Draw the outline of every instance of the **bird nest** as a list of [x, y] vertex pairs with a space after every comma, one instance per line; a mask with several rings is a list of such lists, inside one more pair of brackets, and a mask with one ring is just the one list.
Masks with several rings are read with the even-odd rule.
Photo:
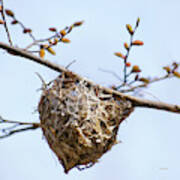
[[116, 138], [120, 123], [133, 111], [132, 103], [124, 98], [122, 99], [117, 99], [113, 94], [103, 91], [98, 85], [94, 85], [85, 79], [82, 79], [70, 72], [63, 73], [59, 76], [48, 86], [44, 89], [40, 100], [38, 109], [39, 111], [42, 130], [45, 137], [50, 147], [57, 156], [64, 169], [65, 173], [74, 167], [86, 166], [95, 164], [102, 155], [112, 148], [112, 146], [117, 143]]

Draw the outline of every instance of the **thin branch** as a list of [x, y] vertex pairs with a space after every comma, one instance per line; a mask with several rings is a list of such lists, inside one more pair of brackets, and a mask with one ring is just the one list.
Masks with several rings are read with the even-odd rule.
[[0, 136], [0, 140], [1, 139], [8, 137], [17, 133], [22, 132], [29, 130], [34, 130], [40, 127], [34, 126], [32, 124], [32, 126], [19, 129], [10, 131], [11, 132], [5, 133], [5, 135]]
[[138, 26], [137, 22], [136, 25], [134, 29], [132, 34], [130, 34], [130, 38], [129, 49], [128, 47], [127, 52], [125, 56], [124, 63], [124, 84], [128, 83], [127, 82], [127, 79], [130, 74], [131, 76], [131, 73], [127, 74], [127, 65], [126, 64], [129, 57], [130, 51], [131, 50], [133, 46], [132, 41], [133, 43], [133, 38]]
[[[147, 87], [149, 85], [155, 82], [159, 82], [159, 81], [174, 77], [176, 77], [172, 74], [167, 74], [167, 75], [157, 78], [155, 78], [151, 80], [147, 83], [139, 84], [141, 85], [134, 86], [128, 89], [122, 90], [120, 90], [120, 92], [125, 93], [134, 91], [136, 89]], [[135, 80], [134, 82], [136, 82]]]
[[[27, 29], [23, 23], [15, 18], [14, 16], [13, 19], [13, 20], [18, 22], [18, 23], [21, 27], [23, 30]], [[27, 33], [29, 34], [30, 38], [32, 38], [33, 41], [36, 41], [36, 39], [34, 35], [33, 36], [32, 32]]]
[[102, 72], [103, 72], [111, 74], [120, 81], [123, 82], [123, 80], [118, 76], [119, 75], [114, 72], [113, 71], [100, 68], [98, 69]]
[[[166, 111], [180, 113], [180, 106], [176, 105], [169, 104], [155, 101], [147, 100], [139, 98], [125, 94], [122, 93], [109, 88], [103, 87], [99, 85], [99, 88], [103, 90], [108, 93], [112, 94], [115, 97], [120, 98], [124, 98], [132, 102], [132, 103], [134, 107], [141, 107], [159, 109], [164, 110]], [[70, 71], [62, 66], [57, 65], [49, 61], [33, 55], [29, 53], [18, 48], [13, 47], [1, 42], [0, 43], [0, 48], [4, 49], [12, 54], [20, 56], [35, 62], [39, 64], [43, 65], [49, 68], [58, 72], [70, 72]], [[87, 79], [85, 80], [92, 85], [96, 85], [95, 83]], [[84, 78], [74, 73], [79, 79], [84, 79]]]
[[0, 124], [13, 124], [12, 126], [6, 127], [2, 129], [1, 130], [3, 134], [4, 135], [0, 135], [0, 139], [5, 138], [17, 133], [29, 130], [34, 130], [40, 127], [41, 126], [40, 123], [30, 123], [26, 122], [14, 121], [5, 119], [0, 116]]
[[67, 69], [73, 64], [77, 61], [75, 60], [71, 61], [65, 68]]
[[4, 25], [7, 36], [9, 42], [11, 46], [13, 45], [12, 42], [8, 28], [5, 16], [4, 11], [4, 5], [3, 0], [0, 1], [1, 2], [2, 10], [0, 11], [4, 22]]

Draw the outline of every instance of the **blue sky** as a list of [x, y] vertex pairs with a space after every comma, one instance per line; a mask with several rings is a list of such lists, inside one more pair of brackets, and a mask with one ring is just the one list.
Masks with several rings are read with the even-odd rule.
[[[121, 74], [122, 70], [122, 65], [119, 59], [113, 55], [114, 52], [123, 50], [123, 42], [129, 39], [125, 26], [127, 23], [134, 24], [138, 16], [141, 18], [140, 26], [135, 37], [144, 41], [144, 46], [133, 49], [130, 55], [130, 61], [134, 64], [139, 64], [141, 67], [145, 76], [163, 75], [162, 66], [170, 64], [174, 61], [179, 61], [180, 53], [179, 49], [180, 35], [179, 36], [180, 1], [176, 0], [153, 0], [149, 1], [137, 0], [136, 1], [130, 0], [125, 1], [115, 0], [84, 1], [80, 0], [72, 1], [64, 0], [40, 1], [30, 0], [32, 1], [10, 0], [5, 2], [6, 6], [14, 11], [16, 15], [24, 24], [33, 29], [35, 35], [39, 38], [48, 37], [50, 33], [47, 28], [54, 26], [60, 29], [77, 21], [82, 20], [86, 21], [83, 26], [73, 30], [67, 37], [73, 41], [69, 44], [61, 44], [56, 48], [57, 56], [47, 56], [52, 62], [65, 65], [75, 59], [76, 63], [71, 66], [72, 70], [102, 85], [106, 86], [120, 83], [112, 75], [101, 72], [99, 68], [111, 70], [117, 73]], [[147, 109], [136, 109], [134, 113], [121, 125], [117, 139], [123, 142], [113, 147], [111, 151], [105, 154], [95, 166], [87, 170], [80, 172], [74, 169], [67, 175], [64, 174], [61, 166], [53, 153], [48, 146], [40, 130], [22, 133], [0, 141], [0, 179], [5, 180], [33, 180], [40, 179], [47, 180], [51, 179], [56, 180], [62, 179], [66, 180], [73, 179], [83, 180], [102, 179], [107, 180], [111, 179], [140, 180], [167, 180], [180, 178], [180, 149], [179, 136], [180, 116], [176, 114]], [[1, 61], [0, 72], [1, 91], [0, 96], [0, 115], [8, 119], [24, 121], [39, 121], [38, 115], [35, 111], [40, 97], [40, 92], [36, 90], [41, 87], [41, 83], [35, 73], [36, 72], [40, 73], [46, 81], [54, 79], [58, 74], [46, 68], [25, 60], [19, 57], [13, 57], [0, 50], [0, 57]], [[180, 81], [177, 79], [172, 79], [155, 84], [143, 91], [145, 95], [145, 98], [163, 101], [170, 103], [180, 104]], [[25, 45], [31, 41], [23, 35], [19, 27], [10, 28], [11, 34], [14, 44]], [[0, 41], [7, 42], [3, 27], [0, 30], [1, 35]]]

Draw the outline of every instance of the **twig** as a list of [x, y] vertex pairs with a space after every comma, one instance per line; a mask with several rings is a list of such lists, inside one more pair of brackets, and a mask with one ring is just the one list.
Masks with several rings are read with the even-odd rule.
[[125, 93], [134, 91], [135, 89], [144, 88], [142, 87], [147, 87], [148, 85], [153, 83], [156, 82], [170, 78], [175, 77], [173, 74], [167, 74], [167, 75], [157, 78], [152, 79], [152, 80], [147, 83], [139, 84], [141, 85], [134, 86], [128, 89], [122, 90], [120, 90], [121, 93]]
[[29, 130], [34, 130], [40, 127], [34, 126], [32, 124], [32, 126], [19, 129], [15, 130], [13, 130], [4, 135], [0, 136], [0, 139], [5, 138], [17, 133], [22, 132]]
[[132, 45], [134, 35], [137, 29], [138, 26], [137, 23], [134, 29], [132, 34], [130, 34], [130, 38], [129, 49], [128, 47], [127, 51], [124, 61], [124, 83], [125, 85], [127, 81], [127, 77], [132, 73], [127, 74], [127, 64], [126, 66], [127, 60], [129, 56], [130, 51], [133, 45], [133, 43]]
[[75, 60], [71, 61], [65, 68], [67, 69], [73, 64], [77, 61]]
[[[24, 50], [28, 50], [30, 48], [35, 45], [41, 45], [39, 44], [50, 40], [51, 40], [55, 38], [58, 38], [58, 42], [60, 42], [64, 36], [65, 36], [71, 32], [70, 28], [71, 29], [72, 29], [72, 25], [68, 27], [66, 27], [62, 30], [66, 32], [66, 34], [64, 35], [60, 34], [62, 33], [56, 32], [56, 34], [51, 36], [47, 38], [35, 40], [34, 38], [34, 41], [25, 48], [24, 49]], [[57, 44], [49, 44], [47, 48], [52, 47], [53, 46]]]
[[[15, 18], [14, 16], [13, 19], [13, 20], [18, 22], [19, 26], [20, 25], [23, 30], [27, 29], [23, 23]], [[28, 33], [30, 37], [31, 37], [33, 41], [36, 41], [36, 39], [34, 35], [33, 36], [32, 32], [30, 32]]]
[[5, 16], [4, 11], [4, 5], [3, 0], [0, 0], [2, 8], [1, 13], [4, 23], [5, 30], [7, 35], [8, 40], [11, 46], [13, 45], [12, 42], [8, 28]]
[[103, 72], [111, 74], [120, 81], [123, 82], [123, 80], [118, 76], [119, 75], [114, 72], [110, 70], [103, 69], [99, 68], [100, 71]]
[[[9, 124], [15, 124], [12, 126], [4, 128], [1, 130], [4, 135], [2, 135], [1, 134], [0, 139], [11, 136], [11, 135], [21, 132], [29, 130], [34, 130], [40, 127], [41, 125], [38, 123], [30, 123], [26, 122], [14, 121], [5, 119], [0, 116], [0, 124], [4, 124], [2, 123]], [[22, 126], [26, 126], [27, 127], [22, 127]], [[23, 128], [18, 128], [21, 127]]]
[[[124, 98], [132, 102], [132, 103], [134, 107], [141, 107], [159, 109], [164, 110], [166, 111], [180, 113], [180, 106], [176, 105], [168, 104], [165, 103], [148, 100], [146, 100], [132, 96], [125, 94], [122, 93], [109, 88], [103, 87], [99, 85], [99, 88], [103, 90], [108, 93], [112, 94], [115, 97], [120, 98]], [[25, 58], [47, 67], [58, 72], [66, 72], [64, 73], [70, 72], [70, 71], [62, 66], [57, 65], [49, 61], [33, 55], [29, 53], [18, 48], [13, 47], [1, 42], [0, 43], [0, 48], [4, 49], [9, 52], [11, 52], [11, 53]], [[97, 86], [95, 83], [87, 79], [85, 80], [92, 85], [96, 85]], [[79, 79], [84, 79], [84, 78], [74, 73]]]

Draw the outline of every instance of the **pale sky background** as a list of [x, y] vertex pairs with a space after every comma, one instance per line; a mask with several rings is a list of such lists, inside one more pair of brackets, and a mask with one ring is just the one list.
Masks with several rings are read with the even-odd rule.
[[[17, 17], [26, 25], [34, 30], [34, 34], [38, 38], [48, 37], [51, 33], [47, 30], [51, 25], [61, 29], [75, 21], [84, 20], [84, 25], [72, 31], [67, 37], [71, 39], [72, 43], [68, 44], [61, 44], [56, 48], [57, 56], [47, 56], [52, 62], [64, 65], [66, 65], [76, 58], [77, 62], [71, 66], [72, 70], [82, 75], [87, 77], [100, 84], [106, 86], [118, 83], [118, 80], [111, 75], [102, 72], [97, 69], [101, 68], [111, 70], [117, 73], [122, 72], [122, 65], [119, 59], [113, 55], [114, 52], [122, 50], [123, 42], [129, 40], [129, 36], [125, 28], [126, 23], [135, 24], [138, 15], [141, 19], [140, 26], [136, 35], [136, 39], [144, 40], [145, 46], [133, 49], [130, 56], [132, 64], [139, 64], [143, 70], [144, 75], [163, 75], [162, 66], [170, 64], [174, 61], [179, 61], [180, 55], [180, 50], [179, 46], [180, 38], [180, 0], [153, 0], [149, 1], [141, 0], [101, 0], [95, 1], [91, 0], [76, 0], [72, 1], [68, 0], [38, 0], [25, 1], [19, 0], [6, 0], [5, 5], [14, 11]], [[112, 150], [105, 154], [96, 165], [89, 169], [82, 171], [75, 169], [71, 170], [68, 175], [64, 174], [62, 167], [42, 136], [41, 130], [30, 131], [25, 133], [18, 134], [0, 141], [0, 179], [3, 180], [72, 180], [85, 180], [100, 179], [107, 180], [111, 179], [118, 180], [175, 180], [180, 179], [180, 143], [179, 139], [180, 135], [180, 115], [161, 111], [146, 109], [135, 109], [135, 111], [121, 126], [117, 138], [123, 142], [113, 147]], [[54, 79], [58, 74], [46, 68], [18, 57], [12, 57], [0, 49], [0, 57], [1, 61], [0, 70], [0, 80], [1, 84], [0, 95], [0, 115], [7, 119], [23, 121], [39, 121], [38, 115], [35, 111], [40, 97], [40, 92], [36, 90], [41, 87], [41, 83], [35, 72], [40, 73], [46, 81]], [[173, 79], [155, 84], [144, 91], [146, 98], [163, 101], [170, 103], [180, 104], [180, 80], [176, 79]], [[31, 41], [25, 35], [22, 35], [20, 27], [10, 28], [11, 34], [14, 44], [24, 45]], [[3, 27], [0, 27], [0, 41], [7, 42]]]

